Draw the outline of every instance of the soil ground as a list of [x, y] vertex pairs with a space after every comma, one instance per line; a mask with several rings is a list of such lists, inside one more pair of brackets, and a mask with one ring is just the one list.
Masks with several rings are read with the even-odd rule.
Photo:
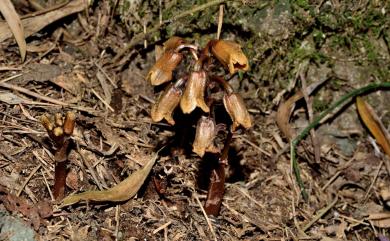
[[[359, 117], [353, 100], [326, 118], [312, 135], [298, 145], [298, 160], [304, 185], [309, 197], [307, 201], [303, 199], [290, 163], [289, 133], [298, 133], [316, 116], [344, 94], [369, 84], [388, 81], [390, 70], [390, 1], [319, 1], [186, 1], [152, 1], [94, 1], [84, 10], [55, 21], [26, 39], [28, 47], [26, 61], [21, 62], [18, 45], [12, 37], [0, 42], [0, 208], [21, 219], [35, 230], [37, 240], [322, 240], [389, 240], [390, 215], [388, 211], [390, 199], [388, 159]], [[215, 2], [224, 4], [224, 14], [221, 38], [237, 41], [250, 60], [250, 71], [235, 76], [228, 81], [243, 97], [254, 121], [252, 129], [235, 133], [229, 156], [226, 187], [220, 215], [206, 218], [201, 208], [206, 198], [212, 164], [208, 157], [200, 158], [191, 152], [192, 136], [183, 140], [179, 130], [165, 122], [153, 123], [150, 117], [150, 110], [161, 88], [153, 88], [145, 77], [155, 62], [155, 47], [174, 35], [183, 37], [189, 42], [201, 46], [216, 37], [219, 7]], [[42, 115], [59, 113], [76, 112], [77, 120], [69, 155], [66, 194], [112, 187], [140, 168], [163, 146], [156, 163], [141, 189], [134, 198], [120, 203], [81, 203], [61, 208], [53, 200], [51, 191], [54, 183], [54, 147], [40, 121]], [[390, 129], [390, 90], [381, 89], [362, 97], [371, 105], [386, 130]], [[13, 2], [20, 17], [54, 5], [56, 1], [19, 1]], [[290, 111], [281, 116], [276, 113], [287, 99], [321, 82], [308, 99], [291, 103]], [[174, 118], [191, 123], [192, 117], [177, 114]], [[189, 70], [181, 65], [176, 74]], [[189, 124], [188, 132], [193, 133], [196, 128]], [[276, 124], [278, 120], [285, 123], [284, 129]], [[0, 240], [9, 240], [1, 232]], [[208, 3], [209, 7], [196, 9]]]

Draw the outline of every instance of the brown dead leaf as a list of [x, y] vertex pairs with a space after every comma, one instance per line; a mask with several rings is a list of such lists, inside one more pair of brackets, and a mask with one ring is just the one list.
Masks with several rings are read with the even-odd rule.
[[29, 101], [22, 98], [10, 92], [0, 92], [0, 102], [4, 102], [10, 105], [15, 105], [23, 103], [29, 102]]
[[51, 49], [55, 47], [55, 44], [50, 42], [46, 43], [44, 43], [39, 45], [29, 44], [27, 46], [27, 51], [30, 52], [37, 53], [49, 51]]
[[345, 240], [346, 238], [345, 232], [347, 228], [347, 223], [343, 220], [340, 221], [342, 222], [338, 225], [336, 233], [336, 237], [341, 240]]
[[286, 101], [280, 104], [276, 115], [276, 121], [279, 128], [288, 139], [290, 140], [295, 136], [295, 132], [291, 126], [290, 127], [289, 121], [291, 114], [295, 106], [295, 103], [302, 98], [303, 98], [303, 94], [301, 90], [291, 97]]
[[89, 235], [88, 235], [90, 227], [90, 225], [88, 225], [81, 227], [78, 225], [74, 226], [76, 227], [71, 228], [71, 239], [69, 240], [80, 241], [85, 240], [89, 240]]
[[[88, 7], [88, 0], [75, 0], [63, 4], [63, 3], [53, 7], [51, 9], [40, 11], [28, 16], [22, 17], [21, 24], [24, 28], [24, 38], [28, 37], [35, 33], [39, 31], [48, 25], [58, 20], [71, 14], [76, 13], [82, 11]], [[12, 37], [12, 33], [7, 24], [3, 22], [0, 22], [0, 43], [7, 39]]]
[[47, 64], [34, 63], [27, 65], [23, 70], [23, 80], [26, 81], [32, 81], [30, 80], [41, 82], [50, 80], [56, 77], [61, 74], [64, 70], [60, 67], [56, 65], [52, 64]]
[[25, 38], [23, 26], [18, 14], [17, 13], [11, 1], [12, 0], [4, 0], [0, 5], [0, 11], [5, 19], [9, 27], [8, 31], [11, 31], [19, 47], [20, 54], [22, 59], [22, 62], [24, 62], [26, 54], [26, 47], [27, 49]]
[[358, 112], [364, 123], [370, 131], [371, 133], [375, 138], [377, 142], [383, 149], [386, 154], [390, 157], [390, 136], [386, 129], [383, 125], [381, 121], [372, 108], [369, 104], [364, 101], [361, 97], [357, 97], [356, 99], [356, 103]]
[[138, 191], [142, 185], [149, 174], [152, 168], [156, 161], [158, 154], [156, 153], [145, 165], [145, 166], [131, 174], [130, 176], [115, 186], [109, 189], [101, 191], [87, 191], [79, 194], [71, 195], [65, 198], [62, 203], [62, 207], [65, 206], [71, 205], [83, 200], [86, 201], [91, 201], [100, 202], [107, 201], [116, 202], [125, 201], [129, 199], [135, 195]]
[[25, 198], [16, 196], [16, 195], [9, 193], [6, 188], [0, 186], [0, 202], [2, 202], [6, 209], [11, 212], [18, 212], [22, 213], [25, 217], [27, 217], [32, 224], [35, 230], [38, 230], [41, 224], [41, 218], [38, 211], [37, 207], [29, 204]]
[[71, 188], [71, 189], [76, 190], [79, 188], [79, 181], [78, 174], [76, 170], [72, 168], [68, 173], [66, 179], [66, 185]]
[[69, 73], [61, 74], [52, 79], [51, 78], [51, 82], [55, 84], [74, 95], [77, 95], [81, 93], [82, 87], [79, 78], [76, 73], [73, 72]]
[[390, 228], [390, 212], [382, 212], [380, 213], [374, 213], [369, 215], [368, 219], [369, 221], [370, 219], [374, 226], [382, 228]]
[[41, 200], [43, 201], [39, 201], [36, 206], [39, 214], [41, 218], [48, 218], [52, 216], [53, 214], [53, 208], [51, 202], [47, 200]]

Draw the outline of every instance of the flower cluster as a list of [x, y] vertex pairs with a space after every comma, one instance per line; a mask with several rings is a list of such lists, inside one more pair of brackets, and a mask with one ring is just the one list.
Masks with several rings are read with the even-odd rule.
[[252, 127], [252, 120], [241, 96], [235, 92], [224, 77], [212, 75], [216, 63], [220, 63], [232, 75], [239, 71], [245, 71], [249, 70], [248, 59], [242, 51], [240, 45], [232, 41], [224, 40], [211, 40], [202, 50], [196, 46], [188, 43], [183, 39], [179, 37], [173, 37], [164, 43], [163, 53], [148, 73], [147, 78], [154, 87], [172, 81], [173, 77], [173, 72], [182, 61], [186, 53], [190, 53], [195, 59], [191, 72], [169, 84], [152, 107], [151, 114], [153, 122], [158, 122], [164, 119], [170, 124], [174, 125], [173, 113], [179, 104], [183, 113], [188, 114], [195, 110], [198, 106], [205, 114], [198, 121], [196, 129], [195, 139], [193, 143], [193, 151], [201, 157], [207, 152], [211, 152], [215, 153], [219, 152], [218, 148], [214, 145], [214, 140], [220, 128], [216, 123], [211, 110], [215, 101], [212, 99], [210, 94], [215, 83], [219, 85], [223, 91], [223, 106], [233, 122], [229, 131], [233, 132], [240, 126], [246, 129]]

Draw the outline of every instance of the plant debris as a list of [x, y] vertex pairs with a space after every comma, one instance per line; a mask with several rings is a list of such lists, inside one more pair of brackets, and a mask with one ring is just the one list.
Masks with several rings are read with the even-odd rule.
[[[224, 0], [198, 1], [131, 1], [127, 0], [7, 1], [0, 11], [0, 120], [0, 239], [8, 240], [13, 233], [16, 239], [59, 240], [363, 240], [389, 241], [390, 165], [384, 142], [390, 125], [389, 99], [390, 53], [390, 3], [386, 1], [230, 1]], [[75, 113], [74, 129], [61, 137], [69, 141], [68, 150], [64, 152], [53, 130], [58, 127], [65, 133], [63, 123], [68, 112]], [[66, 160], [61, 177], [61, 188], [57, 188], [59, 160]], [[358, 95], [373, 110], [364, 111], [354, 101]], [[48, 119], [43, 126], [40, 118], [45, 114]], [[63, 199], [58, 195], [56, 190], [63, 190]]]

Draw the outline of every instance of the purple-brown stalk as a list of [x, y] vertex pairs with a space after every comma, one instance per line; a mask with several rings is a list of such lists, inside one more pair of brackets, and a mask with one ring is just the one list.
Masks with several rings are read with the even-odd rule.
[[50, 138], [54, 143], [56, 148], [54, 156], [55, 162], [55, 169], [54, 180], [53, 195], [56, 201], [63, 199], [65, 194], [66, 179], [67, 173], [68, 154], [70, 142], [70, 137], [73, 133], [74, 128], [75, 124], [75, 114], [72, 112], [68, 112], [64, 118], [60, 113], [55, 114], [54, 121], [50, 119], [46, 114], [41, 117], [41, 122], [47, 131]]

